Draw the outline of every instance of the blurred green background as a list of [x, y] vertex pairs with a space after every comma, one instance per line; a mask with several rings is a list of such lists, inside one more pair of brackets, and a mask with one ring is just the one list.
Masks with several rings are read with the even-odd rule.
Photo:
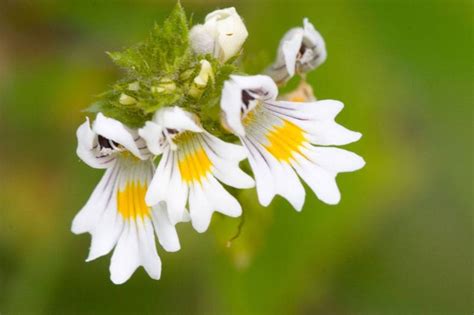
[[302, 24], [302, 17], [309, 17], [327, 41], [328, 61], [308, 77], [318, 97], [340, 99], [347, 105], [337, 121], [364, 134], [363, 140], [346, 147], [364, 156], [368, 165], [361, 171], [337, 177], [343, 196], [340, 206], [325, 206], [309, 192], [304, 210], [298, 214], [280, 197], [268, 208], [257, 207], [254, 190], [241, 194], [246, 213], [242, 233], [228, 249], [225, 244], [236, 233], [240, 220], [214, 216], [210, 231], [200, 236], [187, 225], [178, 225], [183, 250], [171, 254], [158, 249], [163, 262], [162, 280], [153, 282], [141, 268], [124, 286], [113, 286], [108, 277], [109, 256], [85, 264], [90, 239], [88, 235], [75, 236], [69, 231], [72, 219], [85, 202], [103, 173], [82, 164], [75, 154], [77, 126], [85, 120], [82, 109], [121, 74], [103, 52], [117, 50], [144, 38], [154, 21], [161, 22], [171, 10], [175, 1], [113, 1], [97, 0], [67, 1], [1, 0], [0, 11], [0, 314], [252, 314], [473, 314], [472, 247], [473, 141], [473, 1], [386, 0], [285, 0], [212, 1], [182, 0], [184, 7], [196, 22], [202, 21], [206, 13], [219, 7], [235, 6], [247, 24], [250, 35], [245, 46], [246, 59], [256, 73], [273, 59], [279, 39], [288, 28]]

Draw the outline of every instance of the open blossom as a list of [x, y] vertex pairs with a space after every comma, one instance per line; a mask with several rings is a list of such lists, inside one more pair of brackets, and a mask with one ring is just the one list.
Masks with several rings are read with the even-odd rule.
[[314, 69], [320, 65], [326, 60], [327, 54], [324, 40], [320, 34], [309, 21], [305, 18], [303, 22], [304, 26], [292, 29], [286, 33], [280, 43], [277, 54], [277, 58], [274, 64], [269, 68], [268, 73], [278, 84], [284, 83], [293, 77], [295, 73], [304, 74]]
[[180, 249], [179, 240], [174, 225], [170, 223], [167, 213], [165, 204], [160, 203], [151, 208], [145, 204], [145, 194], [154, 172], [154, 167], [150, 159], [151, 155], [146, 146], [144, 140], [139, 137], [137, 131], [128, 128], [118, 121], [106, 117], [99, 113], [91, 128], [88, 120], [77, 129], [78, 144], [77, 151], [78, 156], [86, 163], [93, 168], [106, 169], [105, 173], [86, 204], [73, 220], [72, 231], [77, 234], [89, 232], [93, 237], [87, 262], [107, 254], [115, 247], [111, 260], [110, 268], [111, 280], [118, 285], [127, 281], [139, 266], [143, 266], [152, 279], [159, 279], [161, 272], [161, 261], [156, 251], [154, 230], [161, 245], [168, 251], [176, 251]]
[[240, 216], [242, 211], [240, 204], [229, 192], [224, 189], [219, 181], [227, 185], [237, 188], [250, 188], [254, 186], [254, 180], [239, 168], [239, 162], [247, 157], [245, 151], [241, 146], [225, 142], [205, 131], [199, 124], [195, 116], [177, 107], [170, 107], [159, 110], [155, 115], [153, 121], [150, 121], [138, 132], [146, 141], [151, 152], [157, 155], [163, 154], [146, 196], [147, 205], [155, 205], [166, 201], [171, 222], [177, 222], [182, 216], [188, 204], [192, 226], [199, 232], [207, 231], [214, 210], [232, 217]]
[[286, 198], [298, 211], [302, 208], [305, 197], [305, 191], [297, 175], [301, 177], [315, 193], [319, 199], [329, 204], [337, 204], [340, 200], [340, 194], [335, 178], [338, 173], [355, 171], [363, 167], [365, 163], [363, 159], [354, 153], [334, 147], [321, 147], [332, 145], [344, 145], [358, 140], [362, 134], [346, 129], [333, 120], [343, 107], [342, 102], [330, 100], [302, 103], [276, 100], [278, 92], [277, 86], [270, 77], [261, 75], [244, 77], [234, 75], [225, 83], [221, 101], [221, 107], [224, 113], [224, 122], [227, 128], [239, 137], [248, 152], [249, 161], [255, 177], [259, 201], [263, 205], [268, 205], [276, 194]]
[[195, 25], [190, 32], [190, 39], [191, 45], [194, 51], [199, 54], [211, 54], [222, 62], [225, 62], [239, 53], [248, 35], [248, 32], [241, 18], [234, 7], [218, 10], [212, 12], [206, 16], [204, 24]]

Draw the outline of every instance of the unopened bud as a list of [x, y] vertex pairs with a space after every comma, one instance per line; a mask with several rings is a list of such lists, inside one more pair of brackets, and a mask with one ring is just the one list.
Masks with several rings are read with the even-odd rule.
[[206, 60], [204, 59], [200, 61], [201, 65], [201, 68], [199, 74], [194, 78], [193, 83], [190, 89], [189, 94], [194, 97], [197, 98], [201, 96], [205, 88], [209, 82], [209, 79], [214, 82], [214, 73], [212, 67], [212, 65]]
[[119, 100], [120, 104], [125, 105], [130, 105], [135, 104], [137, 100], [135, 98], [128, 95], [124, 93], [123, 92], [120, 96]]
[[137, 80], [136, 82], [130, 83], [128, 86], [128, 90], [133, 91], [138, 91], [140, 87], [139, 83]]
[[170, 93], [176, 90], [176, 84], [172, 81], [161, 81], [158, 85], [154, 86], [153, 85], [150, 89], [152, 93]]

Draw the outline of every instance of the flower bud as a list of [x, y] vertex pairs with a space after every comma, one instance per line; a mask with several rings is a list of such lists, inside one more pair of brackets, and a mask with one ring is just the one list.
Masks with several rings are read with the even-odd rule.
[[222, 62], [225, 62], [239, 53], [248, 35], [247, 30], [241, 18], [238, 14], [234, 7], [225, 9], [217, 10], [207, 15], [204, 24], [195, 26], [191, 29], [190, 36], [191, 45], [194, 51], [198, 54], [212, 54]]
[[308, 19], [304, 19], [302, 27], [293, 28], [287, 32], [281, 41], [278, 50], [277, 58], [275, 62], [267, 71], [277, 84], [284, 84], [296, 74], [302, 75], [313, 70], [325, 62], [327, 55], [326, 46], [323, 38], [320, 34], [309, 21]]
[[214, 75], [213, 71], [212, 66], [207, 60], [204, 59], [200, 61], [201, 65], [201, 68], [199, 74], [194, 78], [193, 83], [189, 92], [190, 95], [196, 98], [200, 97], [208, 83], [209, 79], [211, 79], [211, 81], [214, 81]]
[[158, 84], [158, 85], [150, 87], [150, 91], [155, 94], [160, 93], [168, 94], [173, 93], [176, 89], [176, 85], [173, 81], [166, 79], [162, 79]]
[[131, 83], [128, 85], [128, 89], [131, 91], [138, 91], [140, 87], [140, 85], [138, 81], [134, 81], [136, 82]]
[[136, 103], [136, 99], [135, 98], [128, 95], [124, 93], [123, 92], [120, 96], [119, 100], [120, 104], [125, 105], [131, 105]]

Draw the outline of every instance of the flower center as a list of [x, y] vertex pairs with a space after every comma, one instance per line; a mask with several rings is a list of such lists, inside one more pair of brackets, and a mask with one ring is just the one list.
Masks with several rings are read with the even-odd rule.
[[254, 111], [258, 108], [261, 103], [262, 102], [258, 96], [259, 96], [259, 91], [247, 90], [242, 90], [241, 97], [241, 98], [243, 105], [241, 108], [241, 116], [242, 122], [245, 126], [249, 124], [254, 120], [255, 116], [255, 115]]
[[303, 43], [302, 43], [299, 50], [299, 57], [303, 56], [305, 53], [308, 47]]
[[100, 135], [98, 135], [98, 141], [100, 149], [100, 150], [105, 149], [109, 149], [114, 150], [118, 149], [120, 145], [114, 141], [111, 140], [104, 137]]

